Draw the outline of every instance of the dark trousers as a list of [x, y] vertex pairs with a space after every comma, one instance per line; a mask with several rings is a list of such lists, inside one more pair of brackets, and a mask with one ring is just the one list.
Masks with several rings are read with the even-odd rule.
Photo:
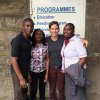
[[59, 95], [58, 99], [60, 100], [64, 100], [65, 96], [65, 77], [64, 73], [61, 72], [61, 69], [50, 68], [49, 71], [49, 77], [50, 91], [50, 100], [55, 100], [56, 96], [55, 92], [56, 94], [56, 84], [58, 87]]
[[43, 71], [45, 72], [36, 73], [34, 72], [30, 72], [31, 77], [32, 81], [30, 85], [30, 100], [36, 100], [36, 96], [37, 90], [38, 80], [39, 82], [39, 88], [40, 100], [45, 100], [45, 82], [44, 84], [45, 74], [47, 72]]
[[[19, 80], [15, 72], [11, 72], [13, 82], [14, 90], [14, 100], [29, 100], [29, 98], [27, 94], [28, 90], [28, 88], [21, 88]], [[27, 82], [28, 72], [29, 71], [23, 70], [22, 72], [23, 77], [26, 79]]]

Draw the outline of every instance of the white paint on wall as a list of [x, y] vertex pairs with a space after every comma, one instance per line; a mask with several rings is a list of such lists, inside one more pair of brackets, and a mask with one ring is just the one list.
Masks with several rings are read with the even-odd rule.
[[85, 20], [86, 4], [86, 0], [30, 0], [30, 13], [31, 17], [35, 23], [35, 28], [40, 28], [44, 31], [46, 35], [47, 35], [51, 34], [48, 31], [48, 26], [51, 21], [58, 21], [60, 25], [60, 32], [62, 35], [63, 31], [63, 28], [66, 23], [73, 23], [75, 26], [75, 34], [79, 34], [81, 38], [82, 37], [85, 37]]

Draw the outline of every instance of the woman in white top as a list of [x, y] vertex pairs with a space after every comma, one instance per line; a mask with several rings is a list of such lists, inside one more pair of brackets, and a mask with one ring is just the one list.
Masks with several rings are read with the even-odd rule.
[[[87, 54], [86, 49], [83, 45], [83, 44], [79, 38], [74, 35], [74, 32], [75, 28], [73, 24], [71, 23], [67, 23], [69, 24], [66, 24], [63, 31], [65, 39], [63, 45], [61, 52], [62, 58], [62, 71], [63, 73], [66, 69], [67, 71], [67, 68], [74, 64], [78, 64], [77, 63], [83, 68], [85, 67], [83, 67], [86, 62]], [[65, 87], [66, 91], [66, 100], [86, 100], [85, 89], [86, 88], [78, 86], [77, 89], [77, 93], [74, 95], [72, 95], [71, 87], [71, 83], [70, 81], [71, 79], [67, 73], [65, 71], [65, 78], [66, 82], [65, 80], [66, 89]]]

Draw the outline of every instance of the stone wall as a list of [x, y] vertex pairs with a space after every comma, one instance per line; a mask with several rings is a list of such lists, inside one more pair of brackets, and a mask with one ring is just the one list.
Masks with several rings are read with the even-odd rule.
[[15, 37], [16, 33], [17, 35], [18, 33], [21, 29], [22, 22], [24, 18], [29, 17], [29, 1], [27, 0], [0, 0], [0, 100], [13, 100], [13, 93], [12, 82], [10, 72], [10, 42], [13, 37]]
[[92, 82], [92, 86], [89, 88], [88, 89], [88, 100], [100, 100], [100, 0], [87, 0], [87, 4], [86, 19], [86, 37], [89, 41], [88, 52], [89, 59], [88, 57], [88, 75]]
[[[13, 100], [13, 90], [11, 77], [10, 72], [10, 42], [11, 40], [21, 29], [22, 22], [24, 18], [29, 17], [29, 1], [27, 0], [0, 0], [0, 100]], [[87, 1], [86, 12], [86, 37], [89, 41], [89, 45], [87, 49], [88, 51], [88, 63], [87, 61], [88, 67], [88, 75], [90, 79], [92, 82], [92, 86], [88, 88], [87, 92], [88, 96], [88, 100], [100, 100], [100, 78], [99, 80], [100, 74], [100, 47], [99, 49], [100, 41], [100, 4], [100, 0], [85, 0]], [[46, 96], [50, 95], [48, 94], [49, 88], [47, 88]]]

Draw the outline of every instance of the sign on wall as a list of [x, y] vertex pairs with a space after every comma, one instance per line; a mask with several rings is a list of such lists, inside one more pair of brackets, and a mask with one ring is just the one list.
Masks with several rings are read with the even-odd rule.
[[85, 18], [86, 4], [86, 0], [30, 0], [30, 13], [31, 17], [35, 23], [35, 28], [39, 28], [43, 30], [47, 36], [51, 34], [49, 33], [48, 29], [48, 26], [51, 21], [58, 21], [60, 25], [60, 34], [64, 33], [63, 32], [63, 28], [66, 23], [73, 23], [75, 26], [75, 34], [79, 34], [81, 38], [82, 37], [86, 36], [85, 35]]

